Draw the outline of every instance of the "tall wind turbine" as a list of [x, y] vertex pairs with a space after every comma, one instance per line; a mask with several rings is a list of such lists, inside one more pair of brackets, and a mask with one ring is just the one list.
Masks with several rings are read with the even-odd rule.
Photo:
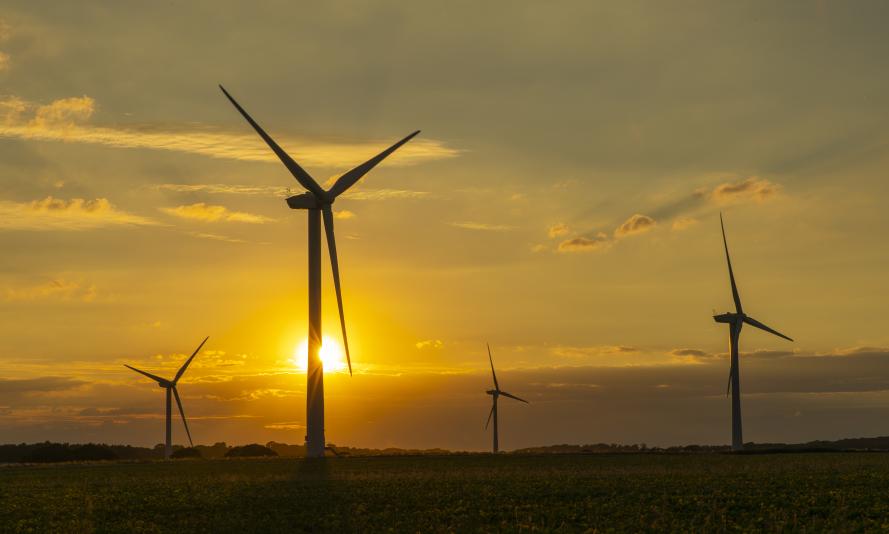
[[529, 402], [502, 390], [499, 387], [494, 367], [490, 345], [488, 343], [487, 347], [489, 355], [489, 360], [491, 365], [494, 388], [485, 392], [492, 397], [492, 408], [484, 429], [487, 429], [493, 417], [493, 453], [499, 453], [498, 416], [498, 399], [500, 395], [526, 403], [530, 403]]
[[735, 313], [728, 312], [720, 315], [714, 315], [714, 321], [729, 324], [730, 342], [730, 354], [731, 362], [727, 393], [732, 393], [732, 451], [739, 451], [743, 449], [740, 391], [739, 364], [739, 336], [744, 323], [793, 342], [791, 338], [769, 327], [744, 313], [736, 283], [734, 277], [725, 235], [724, 224], [720, 213], [720, 220], [732, 293], [735, 306]]
[[191, 362], [198, 353], [209, 338], [209, 335], [200, 344], [194, 352], [179, 369], [172, 380], [165, 379], [147, 372], [125, 364], [126, 367], [143, 375], [157, 382], [160, 387], [166, 389], [166, 433], [164, 458], [170, 458], [172, 451], [172, 424], [171, 395], [175, 396], [179, 411], [189, 440], [189, 444], [193, 447], [193, 443], [177, 388], [177, 384]]
[[344, 174], [326, 191], [266, 133], [220, 84], [220, 89], [234, 106], [267, 144], [293, 176], [308, 191], [285, 199], [290, 209], [306, 209], [308, 216], [308, 316], [309, 322], [307, 374], [306, 438], [306, 453], [308, 457], [323, 457], [325, 448], [324, 419], [323, 368], [319, 353], [321, 344], [321, 219], [323, 218], [337, 301], [344, 345], [350, 376], [352, 372], [350, 353], [347, 340], [334, 231], [332, 205], [336, 198], [347, 190], [384, 159], [420, 132], [415, 131], [374, 157]]

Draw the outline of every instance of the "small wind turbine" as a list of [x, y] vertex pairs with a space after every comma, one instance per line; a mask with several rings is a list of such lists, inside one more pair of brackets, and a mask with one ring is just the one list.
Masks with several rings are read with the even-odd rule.
[[487, 429], [493, 417], [493, 453], [499, 453], [498, 419], [498, 399], [500, 395], [529, 404], [529, 402], [513, 395], [500, 389], [497, 379], [494, 367], [491, 349], [489, 343], [487, 346], [494, 384], [494, 388], [485, 392], [492, 397], [492, 408], [484, 429]]
[[720, 220], [733, 298], [735, 305], [735, 313], [728, 312], [720, 315], [714, 314], [714, 321], [721, 323], [728, 323], [730, 330], [730, 354], [731, 362], [727, 393], [732, 395], [732, 451], [738, 451], [743, 450], [742, 426], [740, 396], [739, 359], [739, 339], [742, 326], [745, 323], [790, 341], [794, 341], [789, 337], [744, 314], [738, 290], [735, 281], [726, 240], [723, 219], [720, 213]]
[[171, 394], [175, 397], [190, 444], [193, 448], [193, 443], [177, 388], [177, 384], [191, 362], [209, 338], [210, 337], [206, 337], [194, 352], [179, 369], [172, 380], [168, 380], [125, 364], [126, 367], [143, 375], [157, 382], [160, 387], [166, 389], [166, 433], [164, 457], [169, 458], [172, 453], [172, 425]]
[[220, 84], [222, 92], [277, 156], [297, 181], [308, 192], [286, 198], [289, 208], [307, 210], [308, 220], [308, 287], [309, 320], [307, 367], [306, 442], [306, 456], [311, 457], [323, 457], [325, 449], [324, 419], [323, 367], [319, 354], [322, 339], [321, 316], [321, 219], [323, 218], [340, 318], [344, 347], [350, 374], [352, 369], [345, 324], [334, 230], [334, 221], [332, 205], [336, 198], [347, 190], [384, 159], [420, 132], [415, 131], [371, 159], [340, 176], [327, 192], [264, 131]]

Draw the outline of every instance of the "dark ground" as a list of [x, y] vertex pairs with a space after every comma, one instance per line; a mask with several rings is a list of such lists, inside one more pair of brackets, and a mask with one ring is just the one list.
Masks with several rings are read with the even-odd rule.
[[0, 467], [0, 532], [338, 532], [611, 531], [820, 531], [843, 532], [889, 529], [889, 453], [816, 453], [812, 454], [737, 455], [721, 454], [624, 454], [331, 458], [315, 462], [285, 458], [92, 463]]

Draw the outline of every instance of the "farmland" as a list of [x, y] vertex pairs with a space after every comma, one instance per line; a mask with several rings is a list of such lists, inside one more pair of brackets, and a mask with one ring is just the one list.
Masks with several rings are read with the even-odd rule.
[[889, 528], [889, 453], [813, 453], [744, 455], [710, 454], [643, 454], [531, 455], [341, 458], [311, 461], [284, 458], [91, 463], [0, 467], [0, 532], [122, 532], [419, 531], [638, 531], [780, 531], [795, 530], [848, 531]]

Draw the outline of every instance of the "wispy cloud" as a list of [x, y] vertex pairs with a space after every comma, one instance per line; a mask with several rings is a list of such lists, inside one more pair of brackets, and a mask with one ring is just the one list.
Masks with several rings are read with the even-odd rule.
[[562, 223], [556, 223], [558, 224], [551, 225], [548, 230], [548, 237], [553, 238], [560, 237], [569, 234], [569, 228], [566, 224]]
[[[88, 124], [95, 109], [95, 102], [91, 97], [81, 97], [60, 99], [44, 105], [11, 96], [0, 102], [0, 110], [7, 111], [0, 122], [0, 136], [30, 140], [75, 142], [102, 145], [119, 148], [138, 148], [175, 151], [217, 158], [267, 162], [278, 162], [277, 158], [256, 134], [246, 130], [242, 133], [232, 133], [213, 128], [191, 126], [178, 129], [147, 126], [103, 126]], [[276, 136], [282, 147], [295, 147], [288, 152], [303, 165], [325, 167], [351, 167], [373, 156], [390, 143], [390, 140], [353, 142], [343, 141], [325, 141]], [[421, 138], [411, 141], [387, 160], [387, 165], [411, 165], [425, 161], [456, 157], [460, 152], [438, 140]]]
[[616, 239], [647, 232], [654, 228], [656, 222], [653, 218], [640, 214], [634, 214], [614, 231], [614, 235]]
[[551, 349], [552, 353], [557, 356], [573, 358], [582, 358], [595, 356], [614, 355], [625, 355], [636, 354], [640, 352], [638, 348], [630, 346], [620, 345], [601, 345], [597, 346], [588, 346], [584, 347], [574, 346], [558, 346]]
[[170, 215], [184, 219], [195, 220], [206, 222], [239, 222], [255, 224], [261, 224], [274, 220], [261, 215], [252, 214], [244, 212], [232, 211], [225, 207], [220, 205], [209, 205], [201, 202], [189, 205], [159, 208], [162, 211]]
[[95, 300], [97, 292], [95, 285], [59, 278], [54, 278], [41, 283], [6, 289], [6, 300], [13, 301], [30, 301], [48, 299], [73, 300], [88, 302]]
[[686, 229], [700, 222], [696, 219], [691, 217], [681, 216], [673, 220], [671, 227], [672, 231], [681, 231]]
[[342, 220], [355, 218], [355, 213], [348, 210], [338, 210], [333, 212], [336, 219], [342, 219]]
[[720, 184], [713, 189], [709, 196], [711, 200], [719, 204], [723, 204], [754, 201], [755, 202], [763, 202], [772, 199], [780, 193], [781, 189], [780, 185], [765, 179], [754, 177], [750, 177], [742, 180]]
[[438, 339], [431, 339], [419, 341], [415, 343], [415, 347], [419, 350], [428, 349], [439, 349], [443, 347], [443, 342]]
[[597, 235], [589, 237], [577, 237], [563, 241], [558, 245], [557, 250], [564, 253], [579, 252], [600, 251], [605, 250], [611, 246], [612, 242], [611, 238], [605, 234], [600, 232]]
[[[602, 251], [609, 249], [616, 242], [626, 237], [647, 232], [653, 229], [657, 224], [653, 218], [640, 214], [634, 214], [614, 230], [612, 237], [603, 232], [589, 235], [576, 237], [562, 241], [557, 247], [557, 251], [565, 253], [579, 252]], [[565, 227], [565, 233], [569, 230]], [[551, 228], [550, 235], [553, 236]], [[559, 227], [558, 231], [563, 230]]]
[[[282, 198], [296, 193], [292, 188], [273, 186], [258, 186], [231, 184], [159, 184], [151, 187], [157, 190], [180, 192], [202, 192], [214, 194], [264, 195]], [[413, 199], [428, 198], [430, 193], [422, 191], [387, 189], [362, 189], [348, 191], [341, 197], [351, 200], [368, 200], [372, 201], [398, 199]]]
[[480, 231], [493, 231], [497, 232], [513, 230], [516, 227], [505, 225], [499, 225], [467, 221], [465, 222], [454, 222], [448, 223], [452, 226], [464, 229]]
[[188, 234], [199, 239], [206, 239], [224, 242], [233, 243], [246, 243], [247, 241], [240, 239], [222, 235], [210, 233], [200, 232], [192, 232]]
[[152, 219], [125, 212], [116, 208], [105, 198], [90, 200], [75, 198], [67, 201], [49, 196], [44, 199], [21, 203], [9, 201], [0, 201], [0, 230], [58, 230], [79, 231], [115, 225], [155, 225], [160, 224]]

